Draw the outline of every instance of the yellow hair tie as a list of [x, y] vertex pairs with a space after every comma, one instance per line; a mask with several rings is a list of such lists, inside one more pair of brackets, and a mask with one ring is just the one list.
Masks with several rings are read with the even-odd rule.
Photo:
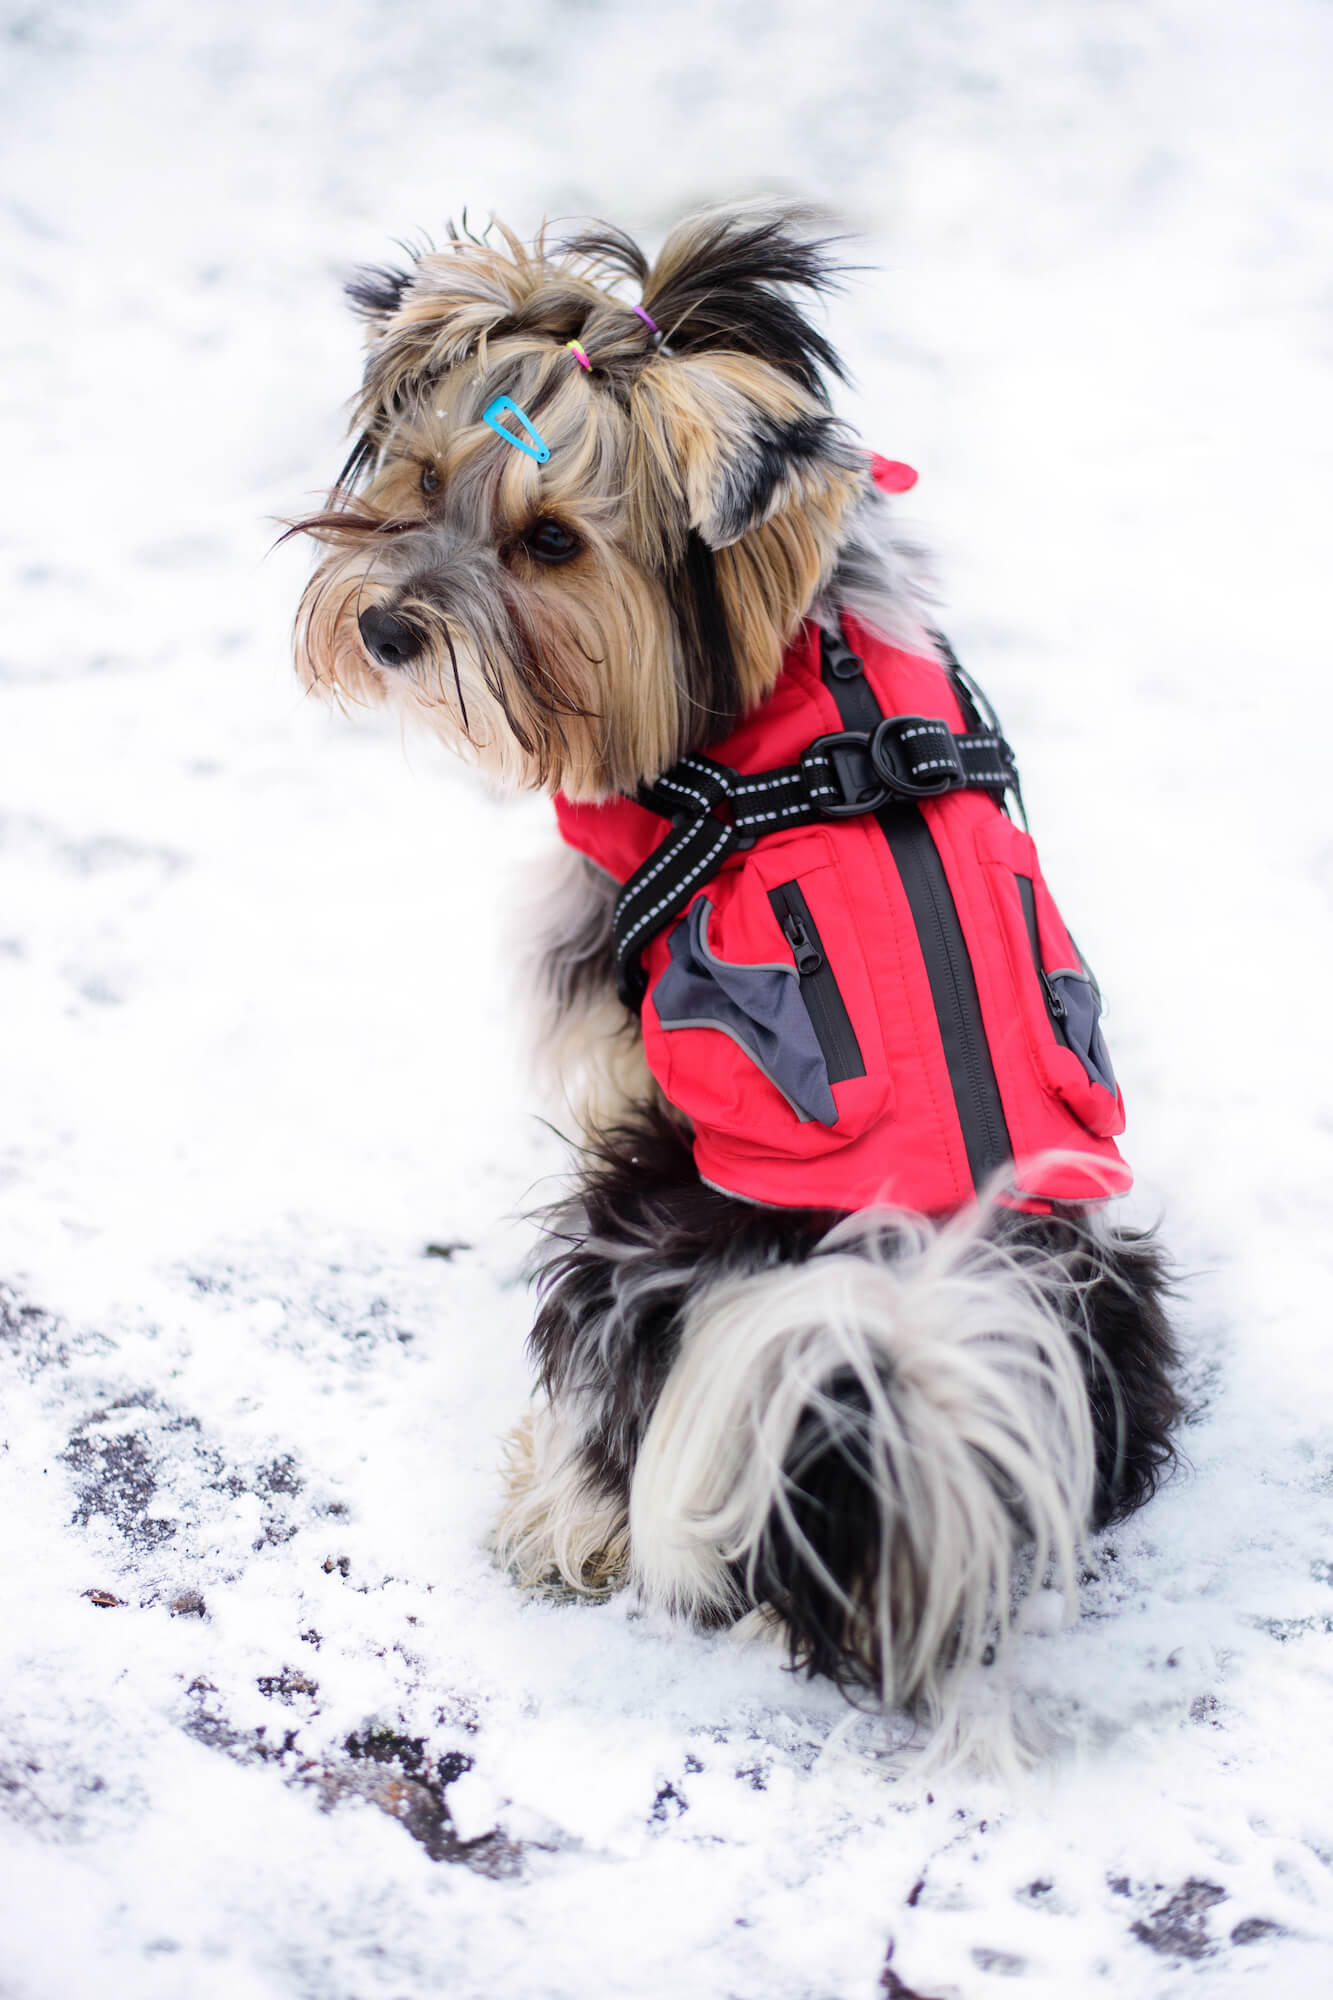
[[575, 358], [584, 369], [590, 372], [591, 364], [584, 349], [577, 340], [571, 339], [564, 344], [572, 352]]

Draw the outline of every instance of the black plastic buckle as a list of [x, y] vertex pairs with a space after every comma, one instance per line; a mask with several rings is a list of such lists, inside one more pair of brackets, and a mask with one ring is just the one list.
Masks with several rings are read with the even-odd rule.
[[[875, 773], [893, 794], [911, 799], [933, 797], [966, 784], [966, 775], [949, 726], [943, 719], [904, 715], [886, 718], [876, 729], [871, 740], [871, 759]], [[920, 760], [902, 747], [901, 736], [908, 731], [923, 733], [928, 738], [932, 757], [939, 753], [946, 767], [928, 777], [913, 776], [911, 767]]]
[[[843, 731], [817, 737], [801, 755], [800, 767], [809, 803], [822, 815], [834, 819], [861, 815], [876, 811], [889, 798], [889, 788], [880, 780], [872, 759], [872, 738], [863, 732]], [[827, 781], [831, 781], [841, 796], [829, 798]]]

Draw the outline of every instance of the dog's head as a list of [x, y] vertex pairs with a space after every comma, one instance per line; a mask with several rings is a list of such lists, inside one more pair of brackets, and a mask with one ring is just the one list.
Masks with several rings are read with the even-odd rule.
[[[348, 289], [370, 328], [354, 448], [322, 511], [295, 525], [327, 548], [299, 607], [295, 656], [305, 682], [359, 701], [398, 701], [502, 778], [592, 801], [628, 789], [724, 733], [773, 686], [784, 647], [832, 567], [845, 519], [867, 483], [867, 460], [827, 408], [825, 377], [841, 372], [834, 351], [799, 306], [830, 284], [829, 244], [812, 238], [797, 210], [708, 212], [677, 227], [652, 266], [630, 239], [609, 228], [529, 249], [498, 225], [483, 241], [457, 235], [404, 270], [364, 272]], [[627, 280], [640, 287], [640, 311], [613, 290]]]

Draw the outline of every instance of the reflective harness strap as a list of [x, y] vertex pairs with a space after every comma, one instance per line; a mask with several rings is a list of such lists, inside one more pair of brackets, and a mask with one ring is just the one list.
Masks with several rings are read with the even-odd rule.
[[[728, 858], [766, 834], [828, 820], [877, 813], [893, 799], [919, 801], [964, 788], [1017, 792], [1017, 770], [1013, 752], [996, 727], [955, 734], [943, 719], [903, 715], [882, 718], [872, 730], [843, 730], [816, 737], [795, 765], [745, 775], [696, 753], [688, 754], [638, 793], [638, 803], [671, 821], [670, 831], [622, 887], [614, 909], [613, 936], [618, 993], [625, 1006], [638, 1010], [647, 987], [640, 956], [654, 937], [685, 909], [699, 888], [717, 874]], [[861, 675], [863, 666], [841, 638], [822, 634], [824, 671], [838, 678]], [[963, 710], [980, 720], [970, 699]]]

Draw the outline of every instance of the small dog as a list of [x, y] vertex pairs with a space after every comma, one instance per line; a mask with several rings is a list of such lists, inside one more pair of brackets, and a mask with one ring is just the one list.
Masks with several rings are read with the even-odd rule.
[[1123, 1117], [1097, 1020], [1098, 995], [1007, 806], [1021, 807], [1012, 755], [982, 697], [931, 627], [921, 556], [896, 527], [891, 496], [914, 476], [870, 455], [831, 413], [826, 386], [841, 366], [808, 310], [836, 278], [831, 246], [801, 210], [751, 207], [704, 212], [674, 229], [654, 263], [613, 227], [527, 247], [498, 224], [348, 286], [369, 331], [354, 447], [322, 511], [294, 525], [325, 546], [296, 620], [296, 662], [306, 686], [362, 703], [393, 701], [506, 785], [554, 792], [565, 845], [522, 928], [538, 1050], [579, 1122], [577, 1187], [550, 1215], [534, 1334], [539, 1401], [515, 1437], [499, 1549], [521, 1580], [598, 1596], [632, 1582], [648, 1601], [702, 1626], [758, 1621], [781, 1631], [793, 1664], [938, 1725], [952, 1721], [1051, 1567], [1073, 1603], [1080, 1538], [1144, 1503], [1171, 1462], [1178, 1409], [1163, 1260], [1152, 1237], [1108, 1221], [1104, 1201], [1129, 1181], [1112, 1141]]

